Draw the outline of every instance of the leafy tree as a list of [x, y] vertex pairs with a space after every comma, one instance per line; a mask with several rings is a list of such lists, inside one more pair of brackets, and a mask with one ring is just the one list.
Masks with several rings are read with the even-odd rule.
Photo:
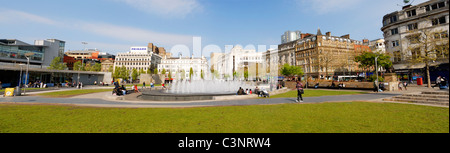
[[167, 71], [163, 68], [162, 72], [160, 73], [165, 76], [166, 72]]
[[360, 55], [355, 57], [355, 62], [357, 62], [359, 63], [359, 67], [365, 69], [369, 69], [373, 68], [373, 71], [376, 71], [375, 66], [375, 57], [379, 57], [377, 59], [377, 65], [379, 70], [380, 66], [382, 68], [387, 69], [391, 67], [392, 65], [392, 61], [390, 60], [390, 56], [385, 54], [379, 53], [367, 52], [365, 52]]
[[81, 66], [83, 65], [81, 61], [78, 61], [74, 63], [73, 70], [78, 71], [85, 71], [85, 67]]
[[66, 63], [64, 63], [62, 62], [60, 57], [58, 56], [59, 57], [55, 57], [51, 62], [50, 67], [48, 67], [48, 69], [57, 70], [63, 70], [67, 69]]
[[138, 71], [136, 71], [138, 70], [134, 68], [133, 67], [131, 76], [133, 81], [136, 80], [137, 80], [137, 78], [139, 75]]
[[189, 79], [192, 80], [193, 70], [192, 66], [191, 68], [190, 66]]
[[113, 78], [120, 78], [120, 72], [121, 68], [120, 67], [116, 67], [112, 75]]
[[113, 72], [113, 66], [111, 66], [108, 68], [108, 72]]
[[138, 75], [145, 74], [144, 70], [142, 69], [140, 69]]
[[291, 77], [296, 76], [303, 76], [304, 73], [302, 68], [298, 66], [292, 66], [288, 64], [284, 64], [282, 68], [281, 69], [281, 74], [285, 76]]
[[202, 71], [201, 69], [201, 75], [200, 73], [201, 79], [204, 79], [203, 69]]

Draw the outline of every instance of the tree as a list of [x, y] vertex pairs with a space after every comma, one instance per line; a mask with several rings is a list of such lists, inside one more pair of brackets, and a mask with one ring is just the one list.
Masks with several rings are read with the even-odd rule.
[[131, 76], [133, 81], [137, 80], [137, 78], [139, 75], [137, 69], [133, 68], [132, 71], [132, 72]]
[[120, 78], [120, 72], [121, 68], [120, 67], [116, 67], [112, 75], [113, 78]]
[[285, 76], [291, 77], [296, 76], [303, 76], [304, 73], [301, 67], [297, 66], [292, 66], [288, 64], [284, 64], [282, 68], [281, 69], [281, 74]]
[[192, 80], [193, 70], [193, 69], [194, 68], [190, 67], [189, 75], [189, 79]]
[[78, 71], [85, 71], [85, 67], [81, 66], [83, 65], [81, 61], [78, 61], [74, 63], [73, 70]]
[[144, 70], [142, 69], [140, 69], [138, 75], [145, 74]]
[[165, 75], [166, 73], [166, 69], [165, 71], [164, 67], [161, 73], [161, 74]]
[[319, 62], [314, 62], [312, 63], [316, 63], [319, 68], [321, 69], [325, 68], [325, 72], [326, 72], [325, 76], [328, 80], [328, 70], [331, 69], [334, 63], [337, 59], [333, 53], [334, 52], [330, 52], [324, 51], [318, 57]]
[[408, 45], [407, 49], [409, 57], [407, 55], [407, 59], [411, 61], [410, 64], [424, 64], [426, 69], [427, 83], [427, 87], [431, 89], [430, 68], [431, 64], [440, 59], [445, 59], [448, 63], [449, 51], [449, 42], [448, 35], [447, 31], [440, 30], [424, 29], [419, 30], [413, 30], [409, 32], [410, 34], [406, 37]]
[[204, 79], [203, 69], [202, 71], [201, 69], [201, 75], [200, 73], [201, 79]]
[[84, 71], [94, 71], [98, 72], [101, 71], [101, 64], [99, 63], [90, 64], [92, 63], [86, 63], [86, 65], [84, 67]]
[[385, 54], [380, 53], [366, 52], [365, 52], [360, 55], [355, 57], [354, 61], [359, 63], [359, 67], [364, 69], [368, 69], [373, 68], [373, 71], [375, 71], [375, 57], [379, 57], [377, 59], [377, 65], [379, 69], [380, 67], [386, 69], [390, 68], [392, 65], [392, 61], [390, 60], [390, 56]]
[[108, 72], [113, 72], [113, 66], [111, 66], [108, 68]]
[[51, 62], [50, 67], [49, 65], [48, 69], [57, 70], [63, 70], [67, 69], [66, 63], [64, 63], [62, 62], [60, 57], [58, 56], [54, 58]]

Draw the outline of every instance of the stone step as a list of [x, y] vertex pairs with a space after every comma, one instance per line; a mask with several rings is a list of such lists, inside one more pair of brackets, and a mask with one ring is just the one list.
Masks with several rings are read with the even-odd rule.
[[434, 98], [439, 98], [448, 99], [449, 97], [449, 95], [433, 94], [404, 94], [401, 96], [410, 97], [419, 97]]
[[429, 94], [434, 95], [447, 95], [448, 97], [449, 93], [450, 92], [440, 91], [423, 91], [422, 94], [431, 95]]
[[436, 98], [424, 97], [420, 97], [404, 96], [396, 96], [391, 98], [396, 99], [403, 99], [410, 100], [425, 101], [441, 102], [449, 102], [449, 99], [447, 98]]
[[449, 102], [448, 101], [444, 102], [428, 101], [416, 100], [406, 99], [390, 98], [385, 98], [387, 99], [383, 99], [383, 101], [391, 101], [406, 102], [418, 103], [425, 104], [429, 104], [438, 105], [449, 106]]

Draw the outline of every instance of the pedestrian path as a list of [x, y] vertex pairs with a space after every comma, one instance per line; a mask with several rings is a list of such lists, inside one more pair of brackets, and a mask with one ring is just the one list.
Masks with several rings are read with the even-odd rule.
[[[105, 98], [106, 96], [110, 96], [111, 92], [103, 92], [74, 96], [70, 98], [52, 98], [37, 96], [30, 96], [32, 95], [24, 96], [10, 97], [0, 98], [0, 102], [42, 103], [59, 104], [70, 104], [87, 106], [110, 107], [191, 107], [214, 106], [250, 105], [273, 104], [295, 103], [295, 98], [257, 98], [234, 100], [224, 100], [202, 101], [176, 102], [166, 101], [161, 102], [145, 101], [138, 101], [137, 99], [123, 100], [113, 100]], [[304, 97], [304, 103], [337, 102], [359, 101], [386, 102], [382, 100], [405, 94], [410, 94], [419, 93], [425, 91], [447, 91], [449, 90], [430, 89], [422, 87], [412, 87], [407, 90], [375, 93], [377, 92], [371, 92], [367, 94], [349, 95], [328, 96], [314, 97]], [[62, 88], [59, 90], [76, 90], [76, 88]], [[52, 92], [50, 91], [40, 91], [33, 93]], [[92, 87], [90, 88], [98, 89], [98, 87]]]

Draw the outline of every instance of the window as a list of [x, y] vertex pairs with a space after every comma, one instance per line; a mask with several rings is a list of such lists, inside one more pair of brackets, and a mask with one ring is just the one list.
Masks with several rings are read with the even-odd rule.
[[393, 41], [392, 42], [392, 47], [400, 46], [399, 45], [399, 41], [397, 40]]
[[390, 19], [390, 23], [393, 23], [397, 21], [397, 16], [395, 15], [393, 16], [391, 16]]
[[395, 51], [393, 52], [394, 56], [394, 62], [396, 62], [396, 63], [401, 61], [401, 56], [400, 51]]
[[425, 8], [427, 12], [430, 11], [440, 8], [446, 7], [444, 6], [446, 5], [445, 2], [440, 2], [438, 3], [437, 3], [425, 6]]
[[433, 26], [436, 25], [447, 23], [446, 22], [445, 16], [441, 16], [443, 17], [437, 18], [432, 19], [432, 24]]
[[418, 28], [418, 24], [416, 23], [412, 23], [414, 24], [408, 24], [407, 27], [408, 31], [417, 29]]
[[411, 17], [416, 15], [416, 10], [410, 10], [412, 11], [408, 11], [406, 12], [408, 17]]
[[394, 28], [396, 29], [391, 29], [391, 35], [392, 35], [398, 34], [398, 28]]

